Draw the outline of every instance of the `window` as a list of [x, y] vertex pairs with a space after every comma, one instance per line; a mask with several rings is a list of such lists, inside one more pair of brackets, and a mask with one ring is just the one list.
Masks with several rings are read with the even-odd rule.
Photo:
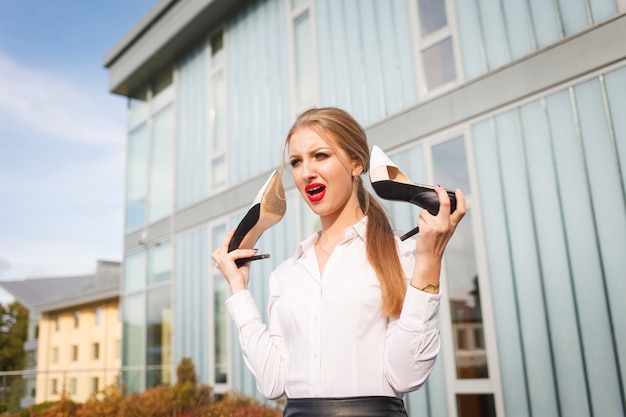
[[57, 364], [59, 360], [59, 349], [58, 347], [54, 347], [52, 350], [52, 363]]
[[419, 29], [414, 32], [418, 49], [416, 56], [418, 61], [417, 69], [421, 95], [428, 96], [432, 91], [453, 83], [457, 78], [453, 39], [446, 9], [446, 2], [442, 0], [416, 0], [411, 6], [416, 8], [417, 19], [413, 19]]
[[126, 229], [130, 230], [144, 225], [146, 221], [153, 221], [172, 213], [174, 202], [174, 137], [175, 139], [173, 100], [174, 94], [172, 69], [168, 68], [153, 79], [148, 87], [129, 99], [128, 116], [130, 122], [128, 135], [126, 191]]
[[209, 141], [210, 145], [209, 150], [209, 179], [211, 189], [215, 189], [226, 185], [227, 177], [227, 169], [225, 156], [227, 139], [226, 132], [227, 119], [226, 102], [226, 85], [224, 59], [224, 34], [221, 30], [210, 38], [210, 58], [208, 119], [209, 127]]
[[60, 316], [59, 314], [55, 314], [54, 317], [54, 328], [57, 333], [60, 329]]
[[93, 377], [91, 380], [91, 393], [94, 395], [98, 393], [99, 389], [99, 378], [97, 377]]
[[[214, 366], [215, 384], [222, 384], [228, 383], [228, 318], [225, 305], [225, 301], [229, 294], [228, 286], [222, 275], [214, 268], [213, 280], [214, 294], [213, 310], [214, 318]], [[216, 247], [226, 238], [226, 225], [222, 224], [212, 229], [212, 247]]]
[[71, 354], [72, 352], [71, 359], [73, 362], [78, 361], [78, 345], [73, 345], [72, 347]]
[[51, 394], [55, 395], [58, 394], [58, 380], [56, 379], [51, 379]]
[[92, 348], [92, 356], [94, 360], [98, 360], [100, 357], [100, 343], [93, 343]]
[[315, 65], [316, 57], [314, 43], [314, 24], [312, 16], [313, 10], [310, 1], [304, 0], [290, 2], [291, 13], [290, 17], [292, 66], [293, 91], [292, 95], [296, 113], [299, 113], [306, 108], [314, 105], [317, 99], [317, 74], [315, 70]]
[[147, 355], [146, 364], [152, 368], [148, 370], [147, 377], [147, 386], [150, 387], [161, 385], [168, 385], [171, 381], [170, 375], [171, 355], [171, 342], [172, 314], [170, 303], [170, 286], [164, 286], [148, 291], [147, 296]]
[[101, 307], [95, 307], [94, 310], [94, 323], [96, 326], [100, 325], [101, 321], [102, 310]]
[[77, 393], [77, 379], [75, 378], [71, 378], [70, 381], [70, 394], [72, 395], [76, 395]]
[[78, 328], [79, 326], [79, 318], [80, 314], [79, 311], [75, 311], [73, 316], [74, 320], [74, 328]]

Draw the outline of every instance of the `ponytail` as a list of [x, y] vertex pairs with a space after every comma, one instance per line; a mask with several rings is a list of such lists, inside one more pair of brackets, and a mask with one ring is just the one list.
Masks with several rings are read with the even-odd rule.
[[368, 259], [377, 274], [381, 286], [382, 300], [382, 310], [384, 315], [396, 317], [400, 315], [406, 291], [406, 282], [400, 261], [395, 240], [392, 229], [385, 211], [381, 204], [366, 190], [360, 178], [357, 182], [357, 195], [361, 209], [368, 217], [366, 233], [367, 238], [366, 251]]

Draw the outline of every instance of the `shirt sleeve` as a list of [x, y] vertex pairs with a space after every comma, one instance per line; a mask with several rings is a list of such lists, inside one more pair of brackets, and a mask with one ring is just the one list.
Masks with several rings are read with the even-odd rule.
[[278, 285], [275, 279], [271, 276], [270, 281], [269, 318], [269, 327], [262, 322], [260, 313], [252, 295], [249, 290], [242, 291], [233, 295], [226, 300], [227, 309], [239, 332], [239, 339], [244, 361], [256, 379], [257, 387], [262, 394], [269, 399], [279, 398], [285, 391], [285, 383], [288, 367], [286, 350], [283, 337], [277, 315], [277, 310], [280, 300]]
[[409, 285], [400, 317], [395, 319], [390, 319], [386, 339], [385, 368], [385, 377], [397, 393], [404, 393], [414, 391], [423, 385], [432, 371], [440, 346], [440, 335], [438, 327], [438, 315], [440, 294], [425, 293]]

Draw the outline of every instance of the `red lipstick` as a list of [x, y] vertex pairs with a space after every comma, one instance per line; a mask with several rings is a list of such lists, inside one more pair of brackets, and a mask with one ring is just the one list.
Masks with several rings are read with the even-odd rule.
[[313, 183], [305, 186], [305, 191], [308, 197], [311, 202], [318, 202], [325, 196], [326, 186], [320, 183]]

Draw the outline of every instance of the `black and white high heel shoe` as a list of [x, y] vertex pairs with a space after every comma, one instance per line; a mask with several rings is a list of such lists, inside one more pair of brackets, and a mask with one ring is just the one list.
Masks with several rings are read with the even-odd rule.
[[[370, 180], [373, 188], [377, 195], [382, 198], [387, 200], [409, 202], [427, 210], [433, 215], [437, 215], [440, 207], [438, 196], [435, 187], [426, 185], [413, 183], [383, 151], [379, 147], [374, 146], [371, 153], [370, 160]], [[450, 203], [451, 213], [456, 210], [456, 197], [454, 191], [446, 190], [450, 199]], [[404, 240], [420, 231], [419, 230], [417, 227], [400, 238]]]
[[[258, 193], [250, 208], [237, 227], [229, 244], [228, 252], [230, 252], [236, 249], [252, 249], [264, 231], [276, 224], [281, 220], [286, 211], [286, 202], [284, 188], [279, 173], [274, 170], [268, 179]], [[237, 266], [241, 266], [248, 262], [260, 259], [266, 259], [270, 257], [269, 253], [246, 258], [238, 259], [236, 262]]]

